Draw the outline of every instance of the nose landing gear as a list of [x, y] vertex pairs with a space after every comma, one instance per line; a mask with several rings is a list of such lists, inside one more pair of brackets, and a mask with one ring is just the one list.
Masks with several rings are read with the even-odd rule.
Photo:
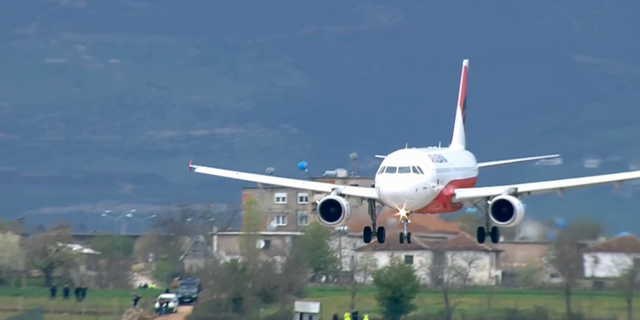
[[401, 220], [402, 225], [403, 223], [403, 232], [399, 234], [399, 241], [401, 244], [404, 243], [405, 239], [406, 239], [407, 244], [411, 244], [411, 232], [408, 232], [408, 225], [410, 222], [407, 215], [406, 217], [402, 217]]
[[368, 205], [368, 213], [370, 217], [372, 222], [372, 226], [365, 226], [363, 230], [363, 238], [364, 242], [368, 244], [372, 241], [372, 237], [375, 237], [377, 242], [381, 244], [385, 243], [386, 237], [386, 232], [384, 227], [376, 227], [377, 214], [376, 209], [376, 205], [375, 200], [371, 199], [367, 199]]
[[491, 226], [491, 220], [489, 216], [489, 204], [486, 200], [484, 210], [479, 210], [483, 213], [485, 220], [485, 226], [479, 226], [477, 229], [477, 242], [481, 244], [485, 243], [486, 238], [489, 237], [494, 245], [495, 244], [499, 243], [500, 239], [500, 229], [496, 226]]

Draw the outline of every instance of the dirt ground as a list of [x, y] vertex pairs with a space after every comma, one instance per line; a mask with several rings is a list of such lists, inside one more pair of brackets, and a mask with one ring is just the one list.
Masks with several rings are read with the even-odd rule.
[[191, 313], [193, 306], [180, 306], [178, 312], [179, 313], [171, 314], [163, 317], [159, 317], [155, 319], [170, 320], [184, 320], [189, 313]]

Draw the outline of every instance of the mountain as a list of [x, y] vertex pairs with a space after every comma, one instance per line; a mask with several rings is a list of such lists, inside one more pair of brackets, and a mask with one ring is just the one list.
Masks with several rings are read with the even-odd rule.
[[[446, 144], [450, 140], [461, 59], [470, 58], [468, 144], [480, 161], [561, 152], [566, 163], [557, 168], [522, 165], [484, 171], [481, 184], [521, 181], [595, 172], [580, 168], [584, 155], [620, 156], [617, 166], [602, 166], [601, 173], [623, 170], [640, 161], [639, 132], [640, 43], [636, 40], [634, 11], [640, 4], [606, 1], [587, 3], [582, 1], [493, 3], [474, 2], [376, 1], [369, 0], [308, 2], [285, 0], [275, 2], [151, 1], [24, 0], [2, 3], [5, 14], [0, 21], [0, 162], [2, 216], [70, 211], [94, 211], [126, 204], [149, 212], [178, 201], [238, 203], [241, 183], [187, 174], [187, 162], [260, 172], [272, 165], [280, 175], [301, 176], [294, 167], [301, 159], [309, 162], [311, 174], [320, 175], [324, 170], [348, 166], [348, 154], [358, 151], [361, 173], [372, 174], [378, 163], [372, 156], [402, 147]], [[575, 191], [560, 200], [550, 197], [531, 199], [530, 212], [544, 219], [560, 214], [567, 218], [606, 215], [609, 229], [623, 229], [638, 205], [636, 188], [628, 188], [627, 197], [610, 194], [611, 187]]]

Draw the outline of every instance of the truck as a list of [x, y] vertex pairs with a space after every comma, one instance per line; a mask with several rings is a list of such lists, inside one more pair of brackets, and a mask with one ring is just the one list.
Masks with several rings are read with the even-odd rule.
[[197, 303], [198, 299], [198, 295], [202, 290], [201, 281], [196, 278], [184, 278], [179, 281], [179, 285], [177, 291], [178, 300], [180, 304], [193, 303], [193, 304]]

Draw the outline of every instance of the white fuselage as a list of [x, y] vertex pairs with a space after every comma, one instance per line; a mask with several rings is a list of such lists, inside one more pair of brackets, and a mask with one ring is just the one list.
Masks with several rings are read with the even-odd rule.
[[396, 210], [404, 210], [415, 213], [441, 213], [458, 211], [463, 206], [451, 202], [453, 195], [453, 190], [457, 188], [469, 188], [475, 185], [478, 174], [477, 162], [473, 154], [463, 149], [435, 148], [409, 148], [395, 151], [387, 156], [382, 162], [375, 176], [375, 187], [381, 203]]

